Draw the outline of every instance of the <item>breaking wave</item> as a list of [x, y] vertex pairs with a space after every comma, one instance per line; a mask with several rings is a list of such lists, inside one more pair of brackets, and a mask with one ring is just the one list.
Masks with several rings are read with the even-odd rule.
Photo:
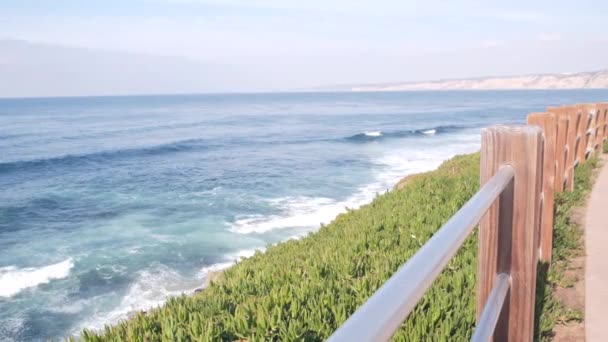
[[74, 264], [71, 258], [55, 264], [37, 268], [19, 268], [12, 266], [4, 267], [0, 268], [0, 297], [11, 297], [26, 289], [38, 286], [39, 285], [49, 283], [51, 280], [64, 278], [68, 276]]
[[109, 311], [101, 311], [88, 318], [72, 331], [72, 335], [76, 336], [84, 328], [95, 330], [102, 330], [106, 324], [114, 324], [133, 315], [138, 312], [149, 310], [163, 304], [167, 299], [184, 294], [191, 294], [207, 284], [208, 277], [212, 274], [227, 269], [242, 259], [253, 256], [257, 250], [265, 250], [261, 248], [243, 250], [224, 256], [225, 261], [203, 267], [198, 273], [196, 278], [181, 274], [176, 270], [160, 264], [138, 272], [137, 277], [130, 286], [118, 305]]
[[403, 130], [390, 132], [376, 131], [368, 131], [360, 133], [344, 138], [345, 140], [350, 141], [360, 142], [373, 141], [381, 139], [402, 138], [412, 136], [417, 136], [432, 135], [446, 133], [452, 133], [471, 128], [474, 128], [471, 126], [446, 125], [444, 126], [440, 126], [428, 128], [409, 130]]
[[230, 224], [229, 231], [241, 234], [260, 234], [279, 229], [296, 229], [300, 237], [311, 231], [316, 229], [322, 224], [328, 224], [338, 215], [349, 209], [355, 209], [372, 201], [377, 194], [390, 190], [399, 180], [408, 175], [431, 170], [436, 168], [445, 160], [457, 154], [476, 151], [479, 147], [478, 136], [474, 133], [469, 133], [450, 140], [450, 145], [442, 149], [436, 149], [432, 147], [429, 149], [408, 147], [408, 149], [392, 151], [378, 157], [375, 161], [379, 169], [374, 177], [373, 181], [356, 189], [352, 195], [343, 200], [337, 200], [332, 198], [299, 196], [295, 197], [283, 197], [268, 199], [269, 204], [279, 210], [280, 214], [266, 215], [249, 215], [239, 218]]

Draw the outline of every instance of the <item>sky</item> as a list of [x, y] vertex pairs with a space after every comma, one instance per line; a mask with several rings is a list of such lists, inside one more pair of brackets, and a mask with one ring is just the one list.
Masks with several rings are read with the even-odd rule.
[[[272, 91], [306, 89], [317, 87], [523, 74], [589, 71], [608, 68], [608, 31], [605, 23], [608, 11], [608, 1], [519, 1], [504, 1], [316, 0], [56, 0], [1, 0], [0, 5], [0, 45], [0, 71], [14, 78], [28, 72], [32, 65], [43, 65], [59, 74], [79, 73], [79, 82], [86, 82], [86, 74], [100, 68], [94, 63], [99, 55], [104, 74], [136, 69], [142, 59], [147, 67], [135, 73], [145, 85], [160, 79], [146, 73], [149, 69], [163, 70], [170, 75], [178, 63], [181, 77], [163, 76], [169, 84], [187, 84], [187, 88], [165, 86], [157, 91]], [[78, 93], [79, 84], [68, 84], [71, 80], [68, 76], [52, 88], [61, 90], [65, 84]], [[63, 53], [66, 60], [81, 60], [77, 73], [62, 62]], [[112, 78], [105, 77], [106, 88], [86, 92], [111, 91]], [[140, 86], [133, 85], [120, 91], [137, 93]], [[15, 40], [29, 43], [28, 48], [16, 47]], [[54, 56], [53, 64], [44, 59], [46, 55]], [[206, 81], [187, 80], [189, 75]], [[35, 76], [27, 75], [22, 79], [35, 80]], [[32, 94], [45, 93], [37, 88]], [[27, 85], [18, 91], [27, 93]], [[45, 68], [39, 67], [35, 72], [43, 72]], [[155, 91], [147, 88], [138, 92]]]

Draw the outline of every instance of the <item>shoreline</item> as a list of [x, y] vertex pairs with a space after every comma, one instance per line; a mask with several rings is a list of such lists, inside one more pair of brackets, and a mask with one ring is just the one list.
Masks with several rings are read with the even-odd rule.
[[[206, 275], [200, 287], [184, 291], [180, 294], [166, 297], [160, 305], [129, 312], [126, 317], [115, 322], [103, 325], [114, 326], [123, 322], [131, 320], [140, 314], [147, 315], [152, 311], [164, 306], [170, 299], [184, 296], [193, 297], [203, 293], [213, 283], [223, 278], [223, 275], [233, 267], [257, 254], [265, 255], [268, 245], [261, 249], [252, 249], [253, 253], [245, 253], [248, 255], [238, 255], [236, 260], [204, 266], [201, 270], [206, 270]], [[271, 246], [277, 246], [293, 240], [299, 240], [304, 239], [317, 232], [320, 228], [333, 222], [340, 216], [354, 210], [357, 210], [372, 203], [377, 196], [383, 196], [390, 192], [400, 191], [412, 181], [420, 178], [427, 174], [437, 170], [445, 163], [459, 156], [465, 156], [478, 153], [477, 152], [469, 153], [465, 153], [461, 154], [455, 154], [440, 162], [438, 166], [424, 171], [415, 172], [401, 177], [382, 193], [376, 192], [368, 200], [360, 204], [355, 208], [347, 208], [343, 211], [336, 214], [332, 220], [320, 226], [304, 235], [290, 237], [286, 239], [270, 245]], [[105, 328], [101, 328], [97, 331], [101, 331]], [[87, 328], [80, 328], [80, 331]]]
[[[204, 290], [192, 295], [184, 295], [173, 298], [163, 305], [109, 327], [100, 332], [85, 330], [82, 335], [103, 340], [123, 339], [147, 326], [163, 326], [169, 316], [186, 329], [182, 332], [193, 339], [212, 340], [264, 339], [291, 340], [310, 334], [308, 338], [316, 340], [326, 339], [348, 315], [417, 250], [447, 218], [478, 190], [479, 153], [454, 156], [433, 171], [424, 172], [403, 189], [394, 189], [375, 197], [372, 202], [339, 215], [330, 223], [299, 240], [290, 240], [271, 246], [263, 253], [258, 253], [221, 272], [218, 282], [212, 281]], [[447, 321], [457, 335], [470, 333], [469, 324], [474, 324], [473, 301], [468, 296], [456, 295], [451, 311], [444, 307], [445, 292], [441, 286], [454, 286], [457, 278], [460, 285], [473, 292], [474, 282], [469, 282], [469, 274], [474, 272], [473, 253], [462, 253], [454, 260], [455, 272], [442, 276], [431, 293], [432, 304], [452, 316], [458, 311], [460, 316], [464, 310], [466, 324], [456, 324], [455, 316]], [[417, 319], [433, 321], [426, 310], [416, 313]], [[466, 251], [474, 247], [470, 240], [466, 245]], [[403, 331], [416, 335], [414, 327]], [[160, 337], [160, 329], [152, 335]], [[176, 316], [179, 311], [186, 314]]]
[[[264, 325], [270, 314], [269, 308], [281, 308], [288, 311], [286, 317], [274, 323], [297, 327], [304, 320], [309, 324], [322, 324], [325, 328], [316, 327], [315, 339], [325, 339], [365, 300], [432, 236], [437, 229], [476, 192], [479, 186], [479, 153], [454, 156], [435, 170], [408, 175], [402, 178], [391, 191], [376, 197], [372, 203], [340, 215], [331, 223], [303, 239], [282, 242], [226, 268], [212, 273], [205, 288], [192, 294], [184, 294], [146, 312], [140, 312], [126, 320], [99, 332], [85, 331], [84, 334], [110, 339], [119, 337], [130, 329], [141, 329], [140, 324], [148, 326], [179, 310], [186, 310], [185, 324], [192, 324], [191, 317], [197, 317], [208, 330], [200, 332], [206, 341], [224, 336], [232, 340], [245, 337], [267, 336], [269, 327]], [[451, 337], [469, 338], [475, 323], [476, 252], [477, 242], [474, 234], [463, 245], [462, 249], [453, 260], [451, 272], [442, 273], [428, 292], [427, 305], [417, 307], [396, 336], [422, 336], [419, 324], [432, 330], [444, 324], [450, 324]], [[561, 196], [558, 200], [555, 252], [560, 260], [553, 269], [554, 275], [548, 278], [546, 273], [538, 278], [537, 287], [542, 287], [550, 295], [537, 302], [537, 320], [542, 323], [535, 332], [537, 337], [545, 337], [563, 333], [565, 325], [560, 316], [568, 322], [580, 320], [579, 311], [562, 306], [563, 296], [556, 288], [569, 282], [567, 268], [577, 255], [578, 246], [564, 240], [577, 240], [578, 225], [572, 217], [574, 208], [584, 202], [593, 183], [594, 163], [588, 163], [576, 169], [577, 187], [571, 196]], [[349, 288], [360, 286], [360, 277], [379, 277], [378, 281], [361, 295], [354, 296]], [[336, 320], [316, 322], [313, 314], [332, 317], [343, 308], [343, 300], [350, 301], [348, 310]], [[379, 223], [374, 219], [391, 217], [385, 211], [390, 208], [388, 213], [403, 213], [399, 224], [384, 221]], [[357, 261], [366, 256], [375, 256], [358, 277]], [[253, 320], [251, 324], [238, 329], [232, 323], [246, 317]], [[444, 312], [446, 316], [437, 321], [434, 312]], [[305, 295], [291, 292], [296, 289], [308, 289]], [[328, 253], [329, 259], [320, 259], [317, 252]], [[386, 268], [386, 259], [394, 258], [391, 267]], [[277, 338], [284, 337], [283, 332], [272, 330]], [[397, 240], [405, 244], [392, 246]], [[311, 301], [310, 297], [324, 299]], [[301, 310], [308, 313], [302, 317]], [[400, 207], [393, 206], [401, 201]], [[284, 258], [286, 252], [291, 258]], [[419, 210], [426, 207], [431, 210]]]
[[[332, 223], [339, 216], [351, 210], [356, 210], [363, 206], [370, 204], [376, 196], [381, 196], [385, 193], [391, 191], [398, 191], [404, 188], [412, 180], [417, 179], [429, 172], [437, 170], [439, 166], [435, 167], [435, 168], [425, 171], [416, 172], [402, 177], [390, 188], [383, 193], [375, 193], [375, 196], [368, 201], [359, 205], [357, 208], [348, 208], [344, 211], [339, 213], [329, 222], [323, 223], [317, 228], [309, 232], [305, 235], [297, 236], [293, 236], [273, 244], [273, 246], [281, 244], [291, 240], [297, 240], [305, 238], [308, 234], [313, 234], [324, 225]], [[216, 270], [211, 270], [207, 271], [207, 275], [203, 281], [202, 286], [188, 292], [183, 293], [187, 295], [193, 295], [202, 292], [210, 283], [219, 279], [227, 270], [236, 265], [243, 260], [249, 258], [258, 253], [265, 253], [266, 247], [262, 250], [258, 249], [254, 249], [251, 255], [244, 256], [240, 255], [237, 259], [232, 262], [226, 262], [232, 264], [225, 267], [221, 267]], [[457, 154], [447, 159], [442, 161], [441, 164], [457, 156], [462, 154]], [[208, 268], [212, 268], [216, 265], [221, 265], [219, 264], [212, 265], [203, 267], [203, 269]]]

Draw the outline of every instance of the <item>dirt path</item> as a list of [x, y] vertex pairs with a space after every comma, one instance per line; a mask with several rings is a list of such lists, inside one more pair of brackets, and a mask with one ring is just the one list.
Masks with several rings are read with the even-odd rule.
[[598, 175], [589, 199], [587, 211], [585, 217], [585, 243], [586, 247], [585, 284], [585, 316], [586, 342], [607, 341], [608, 315], [608, 166], [604, 166]]

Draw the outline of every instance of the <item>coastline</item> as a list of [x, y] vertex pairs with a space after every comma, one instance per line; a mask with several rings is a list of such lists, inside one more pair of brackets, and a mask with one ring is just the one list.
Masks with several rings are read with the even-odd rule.
[[[140, 314], [146, 315], [151, 311], [155, 310], [164, 305], [173, 298], [184, 296], [195, 296], [202, 293], [213, 283], [220, 281], [226, 272], [243, 261], [248, 259], [258, 254], [263, 255], [266, 251], [266, 247], [262, 248], [245, 251], [237, 254], [234, 260], [221, 263], [204, 266], [201, 271], [205, 273], [204, 279], [200, 286], [189, 290], [184, 290], [180, 295], [172, 295], [164, 299], [162, 303], [156, 306], [134, 310], [127, 313], [125, 318], [109, 323], [103, 325], [113, 326], [122, 322], [131, 320]], [[377, 192], [366, 201], [353, 208], [346, 208], [344, 211], [337, 213], [333, 219], [326, 223], [330, 224], [336, 220], [339, 216], [367, 205], [374, 201], [378, 196], [382, 196], [389, 192], [399, 191], [406, 187], [413, 180], [418, 179], [436, 170], [446, 162], [456, 157], [464, 155], [471, 155], [471, 152], [466, 154], [456, 154], [440, 162], [440, 165], [430, 169], [404, 175], [383, 193]], [[311, 231], [306, 235], [293, 236], [285, 240], [272, 244], [272, 246], [277, 246], [288, 242], [292, 240], [297, 240], [304, 239], [315, 233], [326, 224], [322, 223], [319, 227]], [[78, 330], [79, 331], [89, 329], [85, 327]], [[103, 327], [97, 330], [102, 331]]]
[[[225, 272], [232, 267], [233, 267], [243, 260], [251, 257], [257, 253], [263, 254], [266, 248], [262, 249], [255, 249], [253, 254], [247, 255], [241, 255], [234, 261], [225, 263], [212, 265], [204, 267], [203, 270], [206, 270], [206, 275], [201, 286], [189, 291], [185, 291], [183, 295], [193, 295], [201, 292], [213, 282], [220, 280]], [[439, 166], [433, 169], [410, 174], [404, 176], [399, 180], [389, 189], [386, 191], [397, 191], [401, 190], [409, 184], [412, 180], [417, 179], [432, 171], [436, 170]], [[328, 224], [330, 224], [339, 216], [351, 210], [357, 210], [359, 207], [367, 205], [372, 202], [374, 198], [372, 198], [367, 202], [362, 204], [356, 208], [349, 208], [345, 211], [337, 214]], [[291, 240], [298, 240], [307, 237], [305, 236], [294, 236], [273, 245], [275, 246]], [[384, 194], [376, 193], [376, 196], [381, 196]], [[308, 234], [313, 234], [317, 231], [314, 230]], [[129, 315], [137, 314], [136, 310]], [[141, 310], [141, 312], [148, 312], [149, 310]], [[442, 163], [454, 157], [454, 156], [443, 161]]]
[[[322, 226], [317, 230], [299, 239], [292, 239], [270, 246], [262, 253], [255, 253], [253, 257], [244, 258], [226, 268], [212, 272], [210, 277], [205, 280], [201, 287], [192, 292], [168, 299], [164, 304], [146, 311], [137, 313], [113, 326], [111, 330], [97, 331], [105, 336], [112, 331], [124, 331], [124, 328], [137, 325], [142, 321], [155, 321], [174, 306], [189, 303], [204, 301], [206, 306], [216, 307], [209, 300], [219, 300], [218, 291], [236, 286], [243, 289], [231, 293], [247, 293], [256, 288], [263, 288], [270, 285], [261, 285], [260, 280], [269, 277], [282, 281], [298, 268], [303, 267], [301, 263], [307, 264], [311, 262], [312, 257], [318, 254], [303, 246], [307, 246], [326, 250], [336, 242], [332, 236], [336, 233], [342, 234], [341, 229], [337, 231], [328, 227], [344, 226], [345, 221], [351, 221], [353, 215], [368, 219], [367, 214], [374, 213], [374, 216], [380, 214], [376, 209], [379, 202], [393, 201], [397, 197], [402, 195], [408, 197], [409, 193], [419, 191], [420, 185], [436, 179], [439, 174], [453, 180], [464, 177], [470, 177], [472, 173], [477, 172], [478, 166], [471, 167], [477, 159], [477, 153], [462, 155], [458, 155], [442, 162], [440, 166], [434, 170], [415, 173], [401, 177], [390, 190], [373, 198], [371, 202], [362, 205], [357, 209], [350, 209], [334, 218], [331, 223]], [[422, 230], [415, 228], [416, 233], [407, 234], [415, 244], [405, 250], [415, 250], [419, 244], [432, 235], [428, 226]], [[245, 276], [252, 267], [257, 267], [269, 262], [272, 264], [276, 262], [286, 262], [294, 265], [287, 267], [274, 266], [270, 268], [265, 267], [251, 274], [246, 282], [236, 279]], [[282, 292], [292, 286], [305, 286], [310, 283], [310, 279], [303, 283], [299, 281], [289, 282], [290, 286], [282, 286], [274, 280], [271, 286]], [[402, 264], [404, 260], [410, 252], [399, 256], [392, 267], [397, 267]], [[472, 192], [477, 186], [476, 182], [465, 181], [467, 188], [466, 192]], [[387, 276], [393, 272], [387, 270], [383, 267], [377, 266], [372, 268], [380, 271]], [[273, 278], [272, 273], [287, 273], [279, 278]], [[313, 274], [303, 273], [296, 273], [308, 279]], [[84, 330], [83, 334], [93, 336], [94, 331]], [[286, 252], [291, 254], [289, 258], [277, 255]], [[406, 225], [417, 224], [408, 217]], [[468, 196], [456, 199], [460, 203]], [[399, 186], [406, 181], [410, 186]], [[347, 243], [346, 241], [339, 241], [340, 244]], [[472, 171], [463, 172], [464, 168]], [[212, 329], [211, 334], [216, 330]]]
[[[310, 324], [316, 329], [312, 339], [325, 339], [398, 268], [430, 238], [438, 228], [477, 191], [479, 182], [479, 153], [454, 156], [435, 170], [409, 175], [401, 179], [392, 190], [375, 198], [371, 203], [339, 215], [329, 224], [301, 239], [282, 242], [226, 268], [212, 273], [205, 288], [195, 293], [172, 298], [164, 304], [146, 312], [140, 312], [116, 325], [97, 332], [84, 330], [83, 336], [112, 340], [175, 315], [183, 309], [182, 324], [207, 328], [189, 333], [206, 341], [247, 339], [272, 335], [279, 339], [289, 339], [287, 332], [293, 329], [305, 329]], [[449, 332], [445, 335], [432, 336], [469, 339], [475, 323], [476, 234], [472, 234], [451, 263], [450, 272], [443, 272], [396, 336], [422, 338], [432, 331]], [[584, 202], [593, 183], [595, 164], [595, 160], [576, 169], [577, 184], [574, 193], [557, 197], [555, 254], [559, 260], [549, 276], [541, 272], [536, 286], [546, 293], [536, 303], [536, 320], [540, 323], [534, 335], [541, 340], [560, 334], [574, 322], [581, 322], [580, 310], [569, 308], [558, 288], [568, 281], [568, 266], [580, 253], [581, 233], [572, 215], [574, 208]], [[323, 251], [329, 259], [318, 258], [318, 251]], [[278, 316], [277, 310], [287, 310]]]
[[[367, 205], [383, 194], [392, 190], [405, 178], [435, 170], [443, 163], [459, 153], [476, 150], [478, 146], [477, 132], [473, 129], [444, 137], [453, 142], [448, 148], [440, 149], [439, 153], [427, 154], [422, 151], [414, 151], [412, 155], [408, 146], [391, 149], [373, 157], [372, 162], [371, 179], [355, 187], [353, 192], [344, 198], [339, 197], [329, 203], [320, 201], [315, 197], [302, 197], [301, 200], [310, 200], [313, 205], [302, 212], [288, 210], [278, 215], [272, 215], [253, 223], [256, 229], [242, 229], [237, 231], [228, 222], [228, 228], [230, 232], [244, 235], [266, 233], [266, 227], [260, 227], [266, 222], [270, 223], [272, 229], [286, 237], [277, 242], [269, 242], [266, 247], [301, 239], [336, 220], [339, 216]], [[179, 289], [167, 282], [155, 285], [146, 286], [143, 282], [153, 280], [147, 274], [130, 287], [127, 295], [122, 297], [121, 302], [106, 312], [82, 319], [69, 330], [70, 335], [78, 334], [83, 328], [101, 332], [107, 326], [114, 326], [122, 322], [133, 318], [140, 313], [148, 312], [164, 305], [172, 299], [183, 295], [192, 296], [204, 292], [211, 282], [217, 281], [226, 271], [253, 254], [258, 250], [265, 251], [265, 246], [241, 246], [245, 248], [224, 254], [218, 262], [200, 267], [195, 276], [185, 281], [186, 277], [176, 279], [187, 285]], [[288, 233], [280, 233], [284, 227], [274, 227], [278, 224], [295, 223], [297, 228], [289, 228]], [[425, 133], [422, 137], [430, 139], [435, 136], [443, 136], [444, 131], [435, 134]], [[161, 280], [171, 281], [171, 272], [166, 276], [162, 275]], [[302, 218], [309, 226], [300, 227]], [[295, 203], [297, 210], [304, 202]], [[246, 221], [237, 217], [237, 222]], [[154, 291], [160, 295], [154, 297]], [[153, 290], [160, 287], [161, 291]]]

